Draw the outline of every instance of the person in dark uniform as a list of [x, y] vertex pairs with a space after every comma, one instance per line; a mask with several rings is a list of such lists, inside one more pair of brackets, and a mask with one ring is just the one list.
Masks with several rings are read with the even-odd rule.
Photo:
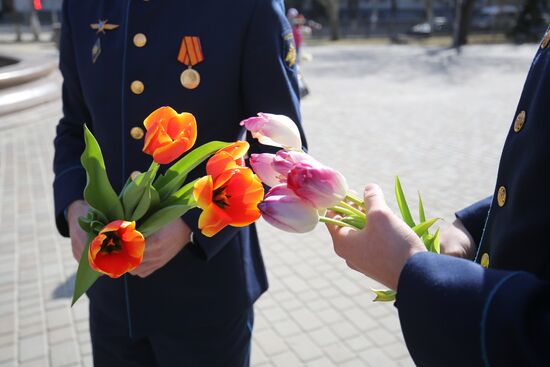
[[361, 231], [329, 226], [336, 253], [347, 261], [349, 266], [397, 291], [396, 305], [406, 343], [415, 363], [420, 366], [550, 366], [550, 250], [548, 235], [550, 223], [550, 204], [548, 163], [550, 159], [550, 129], [548, 108], [550, 97], [550, 30], [545, 35], [532, 63], [502, 154], [495, 191], [492, 196], [456, 213], [457, 219], [442, 235], [442, 248], [445, 253], [468, 258], [475, 256], [474, 262], [449, 256], [429, 253], [414, 232], [388, 208], [378, 185], [368, 185], [364, 191], [368, 225]]
[[[61, 235], [70, 236], [74, 257], [79, 260], [86, 239], [77, 222], [78, 217], [86, 213], [87, 207], [82, 198], [87, 176], [79, 160], [84, 148], [83, 123], [91, 129], [102, 148], [109, 178], [116, 190], [120, 190], [129, 175], [147, 169], [152, 159], [142, 152], [144, 132], [143, 120], [156, 108], [166, 105], [195, 115], [198, 126], [197, 146], [212, 140], [236, 141], [242, 132], [239, 122], [259, 112], [284, 114], [300, 122], [298, 88], [294, 64], [292, 30], [286, 19], [282, 0], [194, 1], [164, 0], [64, 0], [60, 54], [60, 68], [63, 75], [63, 116], [57, 127], [54, 163], [55, 180], [53, 184], [57, 225]], [[227, 228], [211, 239], [202, 235], [197, 227], [199, 212], [196, 208], [147, 239], [144, 261], [134, 272], [118, 279], [100, 277], [87, 293], [90, 300], [90, 325], [94, 361], [96, 366], [247, 366], [249, 361], [254, 302], [268, 287], [255, 227]], [[189, 181], [206, 174], [202, 165], [190, 174]], [[260, 148], [252, 141], [252, 150]]]

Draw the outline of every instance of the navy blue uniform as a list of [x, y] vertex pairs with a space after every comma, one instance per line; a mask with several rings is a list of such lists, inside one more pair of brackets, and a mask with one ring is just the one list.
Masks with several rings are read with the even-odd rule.
[[[132, 171], [145, 171], [152, 159], [143, 152], [143, 119], [156, 108], [167, 105], [179, 112], [190, 112], [196, 116], [198, 125], [197, 146], [211, 140], [236, 141], [242, 132], [238, 122], [259, 112], [284, 114], [300, 123], [298, 90], [290, 26], [286, 20], [281, 0], [194, 1], [166, 0], [64, 0], [60, 66], [63, 76], [63, 116], [57, 128], [54, 165], [55, 177], [54, 190], [57, 225], [62, 236], [69, 234], [63, 212], [73, 200], [81, 199], [86, 177], [79, 160], [84, 147], [83, 123], [88, 125], [101, 145], [111, 183], [119, 191]], [[220, 339], [233, 335], [225, 331], [229, 325], [235, 325], [250, 336], [251, 305], [268, 287], [255, 227], [227, 228], [212, 238], [203, 237], [197, 227], [199, 210], [192, 210], [182, 218], [194, 233], [194, 244], [187, 246], [165, 266], [145, 279], [128, 275], [116, 280], [102, 276], [89, 291], [91, 328], [95, 351], [102, 336], [131, 337], [132, 342], [156, 334], [173, 336], [187, 342], [194, 333], [211, 335], [211, 351], [208, 350], [208, 338], [199, 339], [205, 342], [197, 353], [209, 359], [194, 358], [188, 347], [190, 365], [223, 365], [224, 355], [232, 355], [245, 349]], [[202, 76], [199, 86], [193, 90], [182, 87], [179, 75], [188, 67], [177, 60], [183, 36], [199, 37], [205, 60], [193, 67]], [[190, 180], [205, 174], [203, 166], [191, 173]]]
[[398, 289], [397, 305], [406, 342], [414, 361], [421, 366], [550, 366], [550, 250], [548, 232], [550, 225], [550, 197], [547, 193], [550, 182], [548, 170], [550, 159], [550, 123], [548, 110], [550, 99], [550, 32], [547, 32], [531, 66], [502, 154], [495, 191], [492, 196], [457, 213], [478, 244], [477, 263], [433, 254], [419, 254], [412, 257], [407, 263], [401, 274]]

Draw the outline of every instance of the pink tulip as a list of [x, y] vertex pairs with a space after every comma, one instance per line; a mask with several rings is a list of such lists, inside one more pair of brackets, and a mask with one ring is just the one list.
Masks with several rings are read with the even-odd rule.
[[289, 151], [281, 150], [276, 153], [272, 165], [274, 170], [285, 177], [285, 183], [286, 181], [286, 177], [294, 165], [299, 162], [312, 162], [317, 163], [315, 159], [306, 153], [297, 151]]
[[296, 233], [305, 233], [313, 230], [319, 221], [319, 216], [317, 210], [308, 203], [301, 199], [291, 190], [285, 184], [281, 184], [272, 188], [266, 195], [263, 202], [258, 205], [264, 219], [273, 226], [284, 231]]
[[286, 174], [282, 175], [274, 169], [273, 164], [275, 158], [275, 154], [264, 153], [260, 154], [252, 154], [249, 161], [252, 168], [255, 173], [265, 185], [272, 187], [276, 186], [282, 183], [286, 182]]
[[299, 162], [294, 165], [290, 171], [287, 178], [287, 185], [301, 198], [308, 202], [316, 208], [328, 208], [333, 206], [344, 199], [348, 190], [348, 186], [344, 176], [337, 171], [329, 167], [319, 164], [311, 164], [311, 162]]
[[286, 116], [282, 115], [277, 115], [265, 113], [258, 113], [258, 117], [252, 117], [242, 121], [239, 125], [243, 126], [252, 133], [252, 136], [257, 139], [261, 144], [292, 149], [301, 150], [302, 146], [299, 130], [294, 122]]

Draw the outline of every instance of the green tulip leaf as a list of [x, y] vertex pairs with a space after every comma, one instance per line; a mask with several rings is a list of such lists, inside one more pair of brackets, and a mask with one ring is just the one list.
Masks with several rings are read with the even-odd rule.
[[75, 304], [78, 299], [87, 291], [102, 274], [99, 273], [93, 270], [90, 266], [88, 258], [88, 253], [90, 244], [94, 237], [93, 235], [89, 234], [87, 243], [83, 251], [78, 267], [76, 275], [71, 306]]
[[138, 231], [142, 233], [144, 237], [147, 237], [154, 233], [172, 221], [186, 213], [190, 209], [194, 207], [189, 205], [171, 205], [173, 206], [168, 206], [159, 210], [147, 218], [137, 229]]
[[435, 233], [435, 234], [427, 236], [427, 238], [424, 242], [428, 251], [440, 254], [440, 229], [438, 228]]
[[375, 302], [386, 302], [395, 301], [397, 292], [393, 290], [387, 289], [388, 290], [384, 290], [370, 289], [376, 294], [376, 298], [372, 301]]
[[84, 126], [85, 149], [81, 157], [81, 162], [87, 173], [87, 183], [84, 192], [84, 198], [88, 204], [110, 220], [114, 220], [123, 218], [124, 213], [122, 205], [116, 193], [110, 183], [107, 175], [101, 150], [95, 138], [85, 124]]
[[413, 231], [420, 237], [424, 236], [427, 232], [429, 228], [439, 220], [439, 218], [435, 218], [428, 220], [421, 223], [413, 227], [412, 228]]
[[397, 201], [402, 217], [406, 224], [410, 226], [411, 228], [415, 226], [415, 223], [410, 212], [401, 184], [398, 176], [396, 176], [395, 183], [395, 192]]
[[92, 220], [89, 216], [83, 217], [85, 216], [80, 216], [78, 219], [79, 226], [80, 226], [83, 231], [87, 233], [90, 232], [91, 232], [91, 224]]
[[422, 199], [421, 194], [422, 193], [418, 192], [419, 204], [419, 218], [420, 222], [425, 222], [426, 220], [424, 208]]
[[155, 181], [154, 186], [159, 193], [161, 201], [167, 198], [179, 189], [186, 179], [189, 173], [217, 151], [230, 145], [231, 143], [216, 141], [212, 141], [194, 149], [174, 164], [162, 175]]
[[190, 182], [186, 184], [181, 188], [171, 195], [163, 202], [161, 203], [160, 207], [165, 207], [175, 205], [192, 205], [196, 202], [193, 195], [193, 191], [195, 184], [199, 179]]

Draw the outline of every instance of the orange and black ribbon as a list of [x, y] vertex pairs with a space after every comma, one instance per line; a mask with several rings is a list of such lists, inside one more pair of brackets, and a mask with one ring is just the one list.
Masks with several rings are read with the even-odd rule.
[[177, 57], [178, 61], [188, 66], [194, 66], [204, 60], [204, 58], [201, 46], [199, 37], [193, 36], [184, 36], [182, 40], [179, 52]]

